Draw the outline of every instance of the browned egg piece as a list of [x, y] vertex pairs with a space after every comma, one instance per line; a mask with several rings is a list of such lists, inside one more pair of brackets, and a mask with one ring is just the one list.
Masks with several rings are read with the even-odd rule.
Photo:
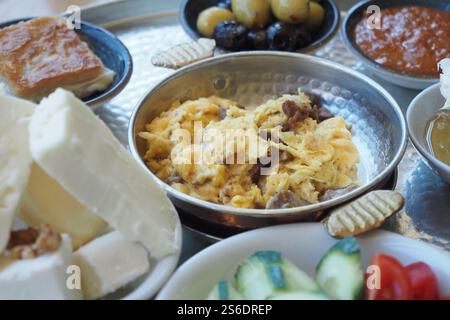
[[426, 139], [427, 145], [429, 149], [435, 157], [446, 164], [450, 166], [450, 109], [441, 110], [441, 111], [429, 121], [426, 131]]

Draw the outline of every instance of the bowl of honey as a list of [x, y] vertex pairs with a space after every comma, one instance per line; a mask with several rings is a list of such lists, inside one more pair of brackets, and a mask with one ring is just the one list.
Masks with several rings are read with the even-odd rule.
[[411, 141], [415, 147], [422, 156], [427, 164], [448, 183], [450, 183], [450, 109], [441, 109], [446, 104], [446, 100], [442, 94], [441, 89], [441, 84], [436, 84], [423, 91], [413, 100], [409, 106], [406, 114], [408, 129]]

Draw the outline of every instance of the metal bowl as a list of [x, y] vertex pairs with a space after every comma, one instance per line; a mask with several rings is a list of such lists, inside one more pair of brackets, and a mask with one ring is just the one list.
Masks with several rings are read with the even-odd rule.
[[358, 47], [355, 42], [354, 33], [356, 26], [363, 18], [369, 6], [376, 5], [382, 9], [391, 7], [416, 5], [430, 7], [443, 10], [450, 10], [450, 3], [448, 0], [444, 1], [440, 0], [392, 0], [388, 1], [378, 0], [365, 0], [360, 2], [350, 9], [345, 18], [341, 26], [341, 32], [343, 40], [346, 46], [363, 64], [368, 71], [378, 77], [396, 85], [402, 86], [408, 88], [422, 90], [439, 81], [439, 77], [414, 75], [411, 75], [387, 68], [375, 62], [364, 54]]
[[263, 209], [243, 209], [206, 202], [177, 191], [161, 181], [148, 170], [163, 186], [176, 206], [183, 211], [201, 220], [231, 228], [248, 229], [277, 224], [301, 221], [316, 215], [321, 211], [343, 203], [370, 190], [387, 178], [394, 170], [404, 154], [407, 138], [405, 120], [397, 103], [382, 87], [368, 77], [341, 65], [308, 55], [276, 52], [244, 52], [225, 55], [202, 61], [181, 69], [154, 87], [141, 101], [131, 117], [129, 128], [129, 144], [133, 155], [141, 165], [146, 166], [142, 158], [146, 148], [146, 142], [137, 136], [147, 123], [167, 109], [174, 100], [185, 100], [216, 95], [234, 100], [246, 106], [255, 106], [281, 94], [296, 92], [297, 88], [321, 96], [323, 104], [336, 115], [341, 116], [353, 126], [352, 132], [361, 156], [359, 171], [361, 186], [353, 191], [337, 198], [315, 204], [296, 208], [271, 210]]
[[430, 168], [436, 172], [442, 179], [448, 183], [450, 183], [450, 167], [433, 156], [426, 145], [425, 138], [425, 133], [428, 120], [432, 118], [444, 104], [445, 100], [440, 91], [440, 84], [437, 84], [421, 92], [411, 103], [408, 108], [406, 117], [410, 139], [415, 147], [421, 155]]
[[[299, 50], [299, 52], [310, 52], [320, 48], [333, 38], [333, 37], [337, 32], [339, 28], [340, 18], [340, 12], [334, 0], [319, 0], [318, 2], [323, 6], [325, 13], [325, 17], [324, 22], [315, 35], [311, 44], [306, 47]], [[201, 36], [197, 30], [196, 22], [199, 14], [204, 10], [210, 7], [215, 6], [223, 0], [183, 0], [180, 7], [179, 14], [179, 20], [181, 25], [185, 31], [191, 38], [196, 39], [200, 38]]]
[[[244, 231], [244, 228], [220, 225], [206, 221], [187, 213], [181, 209], [178, 209], [178, 213], [182, 222], [183, 226], [191, 232], [197, 237], [203, 241], [214, 243]], [[380, 183], [373, 187], [374, 190], [395, 190], [398, 179], [398, 169], [395, 169], [393, 173]], [[319, 211], [319, 212], [309, 215], [303, 219], [298, 219], [305, 223], [322, 221], [327, 215], [327, 211]], [[250, 228], [245, 228], [246, 230]]]

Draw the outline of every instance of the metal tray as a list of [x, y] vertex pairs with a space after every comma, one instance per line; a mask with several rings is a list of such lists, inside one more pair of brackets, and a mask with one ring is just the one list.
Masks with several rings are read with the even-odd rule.
[[[98, 107], [95, 111], [107, 124], [123, 144], [127, 146], [127, 130], [129, 117], [133, 109], [148, 90], [161, 80], [170, 75], [173, 71], [152, 66], [151, 57], [157, 52], [190, 39], [178, 24], [177, 11], [180, 0], [151, 1], [145, 0], [130, 0], [116, 2], [101, 6], [88, 8], [82, 11], [82, 19], [104, 26], [117, 35], [129, 49], [133, 58], [135, 67], [131, 80], [123, 92], [108, 104]], [[405, 196], [406, 202], [404, 209], [385, 223], [384, 228], [404, 235], [434, 244], [450, 252], [450, 185], [445, 184], [437, 175], [433, 173], [421, 159], [413, 146], [409, 143], [406, 153], [398, 168], [398, 179], [395, 188]], [[390, 92], [405, 112], [410, 102], [419, 92], [396, 86], [371, 75], [345, 47], [339, 34], [324, 47], [313, 54], [348, 66], [371, 76]], [[184, 244], [181, 262], [208, 245], [213, 237], [204, 234], [199, 236], [188, 229], [196, 229], [191, 225], [184, 232]]]

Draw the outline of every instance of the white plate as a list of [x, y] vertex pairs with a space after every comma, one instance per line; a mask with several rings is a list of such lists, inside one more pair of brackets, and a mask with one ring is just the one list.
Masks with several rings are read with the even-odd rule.
[[178, 249], [173, 255], [166, 257], [159, 261], [150, 260], [150, 265], [153, 266], [149, 272], [132, 283], [112, 294], [106, 297], [106, 299], [142, 300], [149, 299], [155, 296], [158, 291], [167, 281], [177, 267], [180, 256], [182, 245], [182, 227], [180, 221], [178, 220], [175, 230], [175, 243]]
[[[174, 239], [176, 247], [178, 248], [174, 254], [166, 257], [159, 261], [149, 258], [150, 266], [150, 270], [145, 274], [126, 286], [100, 299], [113, 300], [121, 299], [128, 300], [142, 300], [149, 299], [155, 296], [158, 291], [168, 280], [178, 265], [182, 246], [182, 226], [177, 214], [177, 222], [174, 234]], [[21, 229], [26, 228], [26, 224], [21, 219], [16, 219], [14, 229]]]
[[[215, 284], [222, 279], [232, 279], [237, 265], [251, 254], [259, 250], [274, 250], [282, 252], [285, 256], [310, 275], [314, 275], [315, 267], [324, 254], [336, 241], [326, 233], [321, 224], [315, 223], [296, 224], [271, 227], [248, 232], [229, 238], [210, 247], [197, 254], [180, 267], [159, 294], [157, 298], [162, 300], [171, 299], [204, 299]], [[378, 230], [357, 238], [361, 248], [363, 265], [367, 267], [373, 254], [382, 252], [394, 256], [404, 264], [420, 261], [426, 262], [435, 272], [439, 282], [441, 295], [450, 295], [450, 255], [427, 244], [392, 233]]]

